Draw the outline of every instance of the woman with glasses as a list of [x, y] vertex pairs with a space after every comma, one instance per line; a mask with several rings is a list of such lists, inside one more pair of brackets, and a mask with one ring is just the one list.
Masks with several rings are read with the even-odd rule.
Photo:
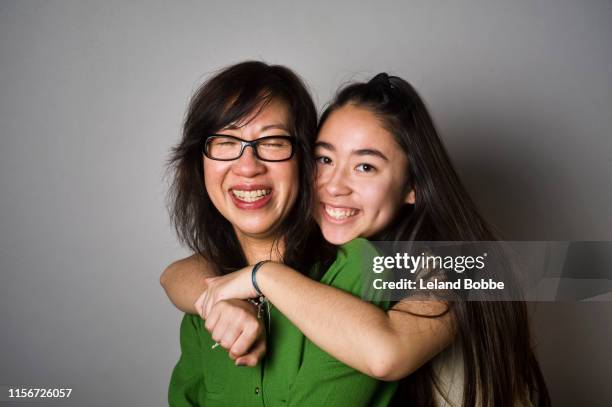
[[252, 147], [255, 158], [263, 161], [274, 162], [286, 161], [292, 158], [293, 154], [293, 138], [290, 136], [265, 136], [252, 141], [246, 141], [234, 136], [224, 135], [211, 135], [206, 138], [205, 146], [203, 151], [205, 156], [211, 159], [221, 161], [232, 161], [240, 158], [244, 151], [245, 147]]
[[[205, 279], [211, 272], [196, 256], [175, 263], [164, 272], [162, 283], [175, 304], [187, 312], [198, 312], [207, 319], [206, 328], [213, 332], [238, 363], [254, 365], [262, 354], [250, 349], [251, 342], [241, 340], [240, 328], [218, 322], [217, 304], [228, 299], [253, 298], [262, 294], [316, 344], [343, 362], [371, 376], [385, 380], [395, 380], [405, 377], [396, 400], [418, 405], [484, 406], [549, 405], [547, 390], [531, 346], [526, 306], [521, 302], [499, 302], [463, 301], [452, 293], [436, 301], [400, 301], [387, 312], [332, 287], [321, 284], [276, 261], [265, 263], [254, 273], [250, 266], [221, 277]], [[327, 241], [338, 245], [359, 236], [378, 240], [455, 241], [490, 241], [496, 238], [476, 209], [456, 174], [424, 104], [414, 89], [400, 78], [380, 74], [367, 83], [355, 83], [341, 90], [322, 116], [314, 154], [317, 162], [317, 220]], [[451, 343], [450, 348], [433, 358]], [[271, 342], [267, 351], [275, 351]]]
[[[316, 112], [310, 96], [299, 78], [287, 68], [256, 62], [245, 62], [222, 70], [203, 85], [191, 100], [185, 122], [182, 140], [174, 150], [171, 162], [174, 175], [171, 193], [171, 213], [179, 238], [199, 256], [199, 261], [210, 274], [221, 275], [266, 260], [272, 260], [305, 272], [322, 283], [329, 284], [355, 295], [359, 293], [361, 282], [358, 254], [370, 250], [364, 241], [356, 241], [344, 246], [340, 252], [323, 241], [312, 218], [314, 162], [311, 158], [316, 128]], [[269, 311], [243, 300], [229, 299], [215, 303], [205, 323], [198, 315], [185, 315], [181, 325], [181, 356], [173, 372], [169, 390], [170, 406], [258, 406], [295, 405], [386, 406], [395, 391], [395, 384], [377, 381], [337, 361], [312, 343], [283, 315], [273, 306]], [[240, 344], [258, 342], [260, 351], [267, 342], [268, 351], [264, 360], [257, 368], [244, 366], [227, 350], [229, 341]], [[264, 320], [267, 333], [265, 341], [262, 337]], [[213, 322], [219, 329], [206, 330]]]

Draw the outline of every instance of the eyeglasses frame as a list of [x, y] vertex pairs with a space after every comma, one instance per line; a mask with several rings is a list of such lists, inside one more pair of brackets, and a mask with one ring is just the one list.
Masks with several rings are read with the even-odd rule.
[[[241, 158], [244, 153], [245, 148], [250, 146], [251, 147], [256, 158], [261, 161], [268, 162], [281, 162], [291, 160], [295, 154], [295, 144], [296, 138], [292, 136], [284, 135], [262, 137], [251, 141], [244, 140], [235, 136], [219, 134], [210, 134], [205, 139], [202, 148], [202, 153], [208, 158], [217, 161], [233, 161]], [[257, 150], [257, 145], [264, 140], [272, 138], [281, 138], [289, 141], [291, 145], [291, 154], [288, 158], [280, 160], [270, 160], [260, 157]], [[206, 147], [210, 139], [217, 138], [219, 137], [230, 138], [240, 142], [241, 146], [240, 154], [236, 158], [228, 159], [213, 158], [209, 154]]]

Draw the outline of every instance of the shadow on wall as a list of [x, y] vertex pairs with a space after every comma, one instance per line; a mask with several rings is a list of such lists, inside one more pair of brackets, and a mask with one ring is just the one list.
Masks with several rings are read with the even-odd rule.
[[612, 387], [609, 382], [612, 375], [612, 365], [610, 361], [610, 348], [612, 341], [612, 302], [571, 303], [551, 302], [530, 304], [536, 348], [554, 406], [612, 406]]
[[[583, 144], [588, 143], [588, 135], [570, 134], [571, 123], [562, 123], [563, 120], [516, 114], [512, 110], [491, 112], [484, 111], [446, 122], [442, 133], [454, 163], [466, 187], [487, 219], [499, 229], [503, 238], [509, 240], [611, 240], [612, 218], [600, 215], [608, 213], [612, 203], [611, 193], [597, 189], [596, 185], [608, 185], [610, 173], [600, 171], [602, 162], [589, 162], [584, 155]], [[612, 372], [610, 357], [612, 349], [612, 302], [549, 302], [545, 303], [531, 303], [533, 333], [537, 351], [554, 406], [599, 406], [612, 405], [612, 387], [609, 383]], [[591, 139], [595, 143], [602, 144], [601, 140]], [[610, 166], [610, 162], [603, 162], [603, 166]], [[599, 199], [588, 199], [596, 195]]]
[[612, 188], [601, 188], [611, 183], [609, 177], [612, 172], [612, 159], [606, 161], [603, 154], [594, 155], [593, 151], [612, 148], [612, 140], [601, 142], [599, 135], [573, 132], [571, 123], [565, 123], [559, 118], [538, 117], [533, 113], [505, 111], [501, 114], [484, 110], [478, 114], [446, 121], [443, 137], [462, 180], [487, 219], [496, 226], [506, 240], [612, 240], [612, 218], [610, 210], [612, 206]]

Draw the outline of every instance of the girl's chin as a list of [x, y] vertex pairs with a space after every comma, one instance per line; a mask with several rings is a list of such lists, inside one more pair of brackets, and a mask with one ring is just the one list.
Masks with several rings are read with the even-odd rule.
[[342, 245], [351, 241], [359, 236], [358, 233], [346, 231], [338, 230], [338, 227], [334, 225], [321, 225], [322, 234], [326, 241], [332, 244], [337, 245]]

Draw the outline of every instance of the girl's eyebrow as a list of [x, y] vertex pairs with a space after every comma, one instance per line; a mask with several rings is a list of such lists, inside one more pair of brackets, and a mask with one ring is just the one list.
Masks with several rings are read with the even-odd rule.
[[[381, 151], [374, 149], [367, 148], [365, 149], [361, 149], [351, 150], [351, 154], [359, 156], [375, 156], [380, 158], [386, 161], [390, 161]], [[333, 152], [337, 150], [335, 148], [332, 144], [325, 142], [319, 141], [315, 143], [315, 148], [322, 148]]]
[[386, 161], [389, 161], [387, 157], [380, 151], [375, 149], [357, 149], [359, 150], [354, 150], [353, 149], [352, 154], [360, 156], [366, 156], [370, 155], [378, 157]]
[[335, 151], [335, 147], [331, 144], [326, 142], [318, 141], [315, 144], [315, 148], [319, 147], [327, 150], [334, 151]]

